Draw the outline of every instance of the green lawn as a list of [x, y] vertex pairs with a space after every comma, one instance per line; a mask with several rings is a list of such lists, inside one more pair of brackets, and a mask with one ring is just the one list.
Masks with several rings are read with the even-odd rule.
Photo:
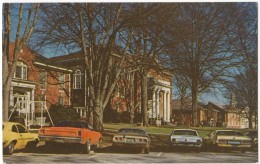
[[105, 129], [117, 130], [121, 128], [137, 127], [146, 129], [147, 132], [152, 133], [157, 133], [170, 134], [173, 129], [182, 129], [180, 128], [187, 129], [185, 128], [197, 130], [200, 136], [200, 137], [204, 137], [211, 132], [218, 129], [226, 129], [228, 128], [211, 127], [194, 127], [182, 126], [168, 127], [170, 126], [158, 127], [152, 126], [148, 127], [144, 127], [138, 126], [135, 124], [116, 123], [115, 123], [105, 123], [104, 126]]

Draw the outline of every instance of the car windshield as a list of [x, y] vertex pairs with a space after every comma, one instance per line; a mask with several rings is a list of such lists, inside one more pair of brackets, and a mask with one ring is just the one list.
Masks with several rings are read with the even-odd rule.
[[119, 132], [124, 133], [136, 133], [145, 134], [145, 131], [138, 129], [120, 129]]
[[242, 133], [238, 131], [217, 131], [216, 135], [219, 136], [219, 135], [232, 136], [242, 136]]
[[174, 130], [173, 133], [173, 135], [184, 135], [197, 136], [197, 135], [196, 131], [184, 130]]
[[75, 121], [62, 121], [58, 123], [53, 127], [67, 127], [82, 128], [88, 128], [88, 123], [84, 122], [77, 121], [79, 122]]

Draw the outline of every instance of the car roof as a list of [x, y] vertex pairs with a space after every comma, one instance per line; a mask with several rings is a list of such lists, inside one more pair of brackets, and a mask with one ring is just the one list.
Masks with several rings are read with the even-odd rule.
[[241, 131], [235, 130], [215, 130], [216, 132], [221, 131], [232, 131], [239, 132]]
[[177, 130], [190, 131], [196, 131], [198, 130], [190, 129], [174, 129], [173, 131]]
[[19, 124], [21, 123], [13, 122], [3, 122], [3, 125], [8, 125]]

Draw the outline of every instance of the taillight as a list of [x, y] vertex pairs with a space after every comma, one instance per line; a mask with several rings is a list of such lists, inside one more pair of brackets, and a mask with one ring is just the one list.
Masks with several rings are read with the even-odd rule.
[[223, 144], [227, 143], [227, 140], [223, 140], [222, 139], [218, 140], [218, 143], [222, 143]]
[[245, 140], [240, 143], [247, 144], [251, 144], [252, 143], [251, 140]]
[[114, 140], [119, 141], [117, 140], [122, 141], [122, 137], [114, 137]]
[[81, 131], [78, 131], [78, 136], [81, 136]]
[[44, 134], [44, 129], [40, 129], [39, 132], [40, 134]]

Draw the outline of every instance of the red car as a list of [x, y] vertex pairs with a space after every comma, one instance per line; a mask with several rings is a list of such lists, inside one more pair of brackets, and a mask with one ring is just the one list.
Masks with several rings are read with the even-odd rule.
[[101, 133], [94, 131], [91, 125], [88, 123], [84, 121], [63, 121], [58, 123], [52, 127], [45, 127], [40, 129], [39, 132], [39, 138], [41, 141], [45, 141], [45, 143], [51, 142], [73, 144], [81, 145], [83, 149], [83, 153], [84, 152], [88, 154], [90, 151], [92, 146], [98, 147], [101, 141], [102, 141], [102, 137]]

